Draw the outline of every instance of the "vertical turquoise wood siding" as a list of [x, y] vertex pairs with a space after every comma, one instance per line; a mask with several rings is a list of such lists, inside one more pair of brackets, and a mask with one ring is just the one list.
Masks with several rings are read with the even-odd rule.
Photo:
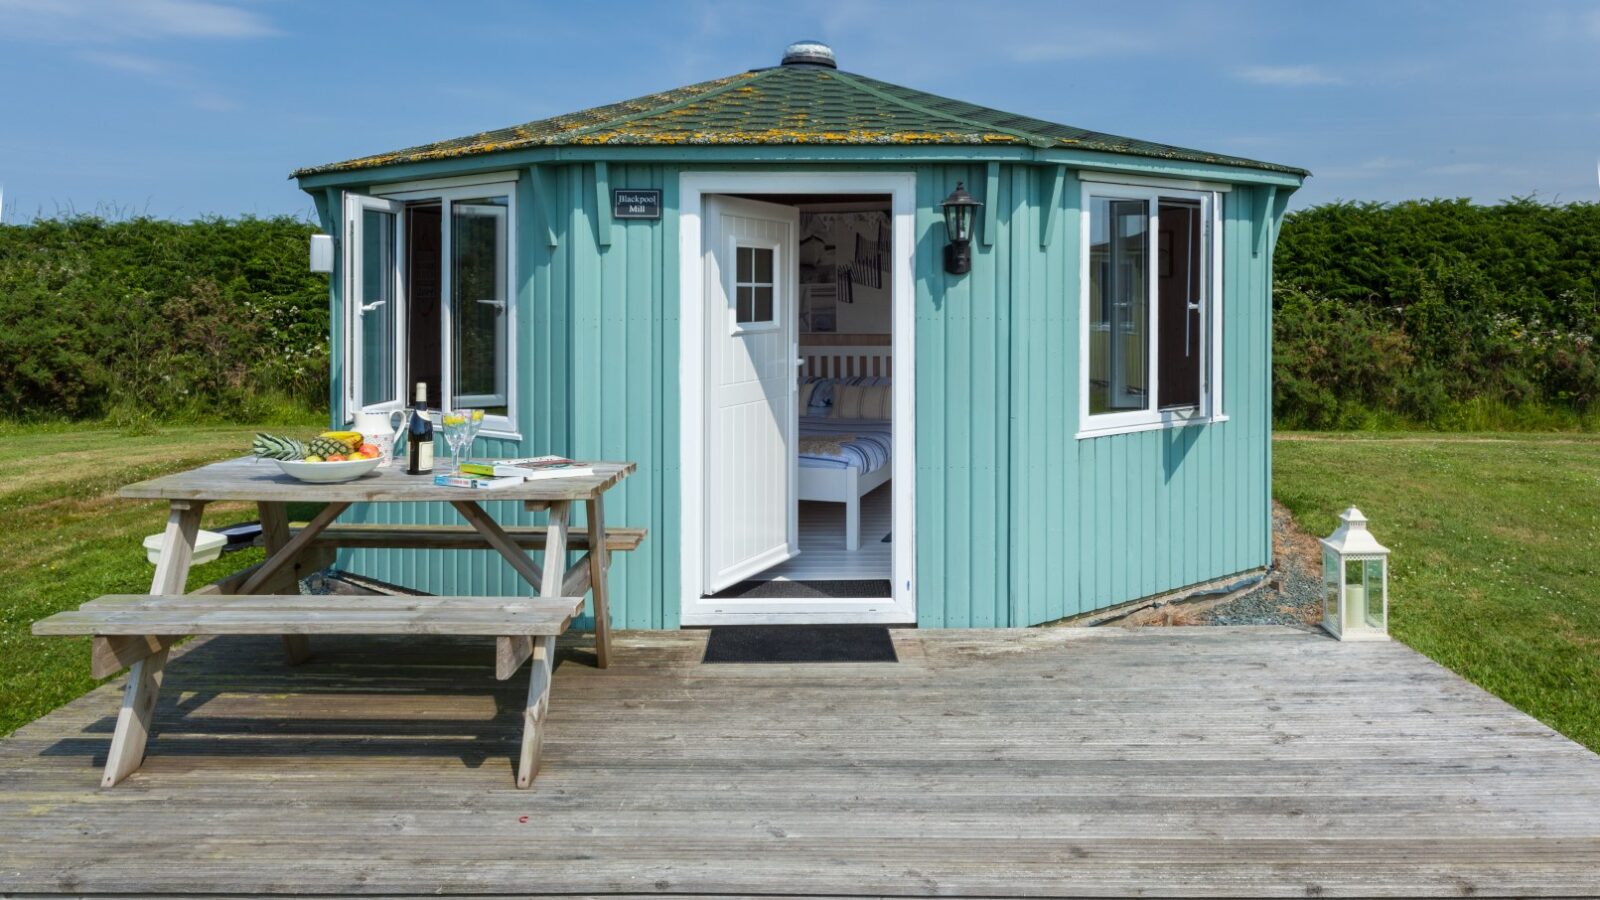
[[[1266, 565], [1269, 560], [1270, 387], [1269, 252], [1252, 253], [1259, 189], [1241, 187], [1223, 195], [1224, 423], [1077, 440], [1081, 221], [1079, 181], [1070, 171], [1051, 211], [1055, 171], [1049, 166], [1001, 164], [992, 197], [994, 233], [975, 243], [972, 273], [953, 277], [942, 270], [944, 235], [938, 204], [958, 180], [987, 194], [984, 164], [893, 165], [916, 174], [915, 273], [918, 623], [925, 627], [1015, 627], [1051, 621]], [[549, 453], [637, 461], [640, 471], [608, 498], [608, 521], [651, 529], [641, 550], [616, 557], [612, 617], [619, 628], [679, 627], [679, 461], [678, 178], [686, 165], [611, 161], [608, 185], [663, 190], [663, 219], [610, 222], [610, 243], [602, 243], [595, 167], [583, 163], [547, 167], [552, 203], [536, 202], [530, 173], [520, 176], [517, 213], [521, 443], [490, 443], [491, 453]], [[362, 574], [431, 592], [516, 593], [524, 590], [514, 573], [490, 553], [363, 551], [342, 555], [340, 565]], [[351, 511], [365, 521], [459, 522], [452, 509], [394, 505]], [[504, 522], [534, 521], [513, 504], [490, 506]], [[544, 209], [553, 209], [554, 249], [548, 246]]]

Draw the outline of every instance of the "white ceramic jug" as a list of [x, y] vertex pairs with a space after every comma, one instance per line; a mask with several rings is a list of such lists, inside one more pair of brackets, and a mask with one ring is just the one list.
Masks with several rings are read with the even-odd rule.
[[[405, 410], [392, 410], [387, 412], [359, 412], [355, 414], [352, 430], [359, 432], [363, 436], [364, 442], [378, 446], [382, 452], [382, 460], [378, 467], [390, 466], [394, 458], [396, 445], [405, 432], [407, 417]], [[395, 419], [398, 415], [399, 419], [398, 425]]]

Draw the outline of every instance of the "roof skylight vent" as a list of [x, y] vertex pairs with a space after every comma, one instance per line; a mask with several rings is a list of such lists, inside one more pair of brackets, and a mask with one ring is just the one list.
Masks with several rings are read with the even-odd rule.
[[781, 64], [785, 66], [811, 65], [837, 69], [837, 64], [833, 49], [825, 43], [813, 40], [803, 40], [792, 43], [786, 47]]

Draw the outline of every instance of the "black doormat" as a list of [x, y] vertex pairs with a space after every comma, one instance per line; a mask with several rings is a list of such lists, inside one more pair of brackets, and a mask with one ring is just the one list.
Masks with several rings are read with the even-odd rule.
[[898, 662], [887, 627], [871, 625], [753, 625], [749, 626], [719, 626], [711, 628], [703, 663], [803, 663]]
[[863, 580], [818, 580], [796, 581], [785, 580], [759, 581], [752, 580], [740, 582], [709, 596], [713, 599], [730, 598], [754, 599], [759, 598], [789, 599], [804, 598], [887, 598], [892, 596], [891, 582], [887, 579], [867, 579]]

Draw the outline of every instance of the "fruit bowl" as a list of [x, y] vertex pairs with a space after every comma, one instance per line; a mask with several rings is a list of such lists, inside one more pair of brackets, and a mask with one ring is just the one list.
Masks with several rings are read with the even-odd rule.
[[275, 460], [284, 473], [303, 482], [314, 483], [335, 483], [351, 481], [372, 472], [382, 462], [381, 458], [369, 458], [330, 462], [326, 461], [308, 462], [301, 460]]

